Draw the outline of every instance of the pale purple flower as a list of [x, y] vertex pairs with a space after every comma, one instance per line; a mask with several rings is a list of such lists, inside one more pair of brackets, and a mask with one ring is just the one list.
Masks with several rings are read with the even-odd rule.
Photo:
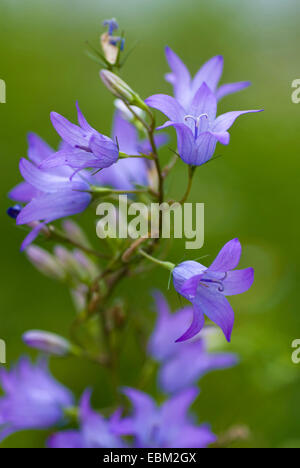
[[[95, 177], [99, 184], [110, 186], [116, 189], [125, 190], [131, 190], [136, 185], [148, 186], [148, 174], [152, 164], [150, 161], [142, 158], [127, 158], [123, 159], [119, 159], [117, 163], [99, 172]], [[113, 133], [112, 138], [117, 141], [121, 152], [130, 155], [149, 154], [151, 150], [148, 140], [140, 140], [137, 130], [134, 125], [123, 118], [121, 112], [117, 111], [114, 118]], [[168, 140], [166, 135], [161, 134], [155, 137], [155, 141], [158, 147], [164, 144]]]
[[177, 101], [184, 107], [188, 107], [191, 103], [196, 93], [202, 84], [205, 82], [210, 89], [215, 95], [217, 100], [218, 100], [229, 94], [234, 93], [248, 87], [251, 83], [248, 81], [233, 83], [223, 85], [218, 88], [218, 84], [222, 75], [224, 61], [221, 55], [213, 57], [200, 68], [193, 79], [192, 78], [186, 66], [172, 49], [167, 46], [165, 50], [167, 60], [172, 72], [166, 75], [166, 80], [172, 84], [174, 89], [174, 95]]
[[159, 129], [165, 128], [171, 126], [175, 128], [177, 135], [178, 152], [182, 160], [189, 165], [198, 166], [207, 162], [214, 154], [217, 142], [225, 145], [229, 145], [230, 137], [228, 130], [238, 117], [244, 114], [260, 112], [261, 110], [234, 111], [223, 114], [216, 118], [217, 108], [217, 100], [214, 94], [205, 82], [203, 83], [197, 91], [191, 103], [184, 107], [174, 98], [170, 96], [162, 94], [153, 95], [145, 100], [146, 104], [154, 108], [159, 110], [167, 116], [169, 120], [163, 125]]
[[0, 384], [4, 392], [4, 396], [0, 397], [0, 440], [15, 432], [28, 429], [42, 429], [50, 427], [63, 421], [65, 408], [72, 406], [73, 402], [73, 397], [71, 392], [53, 378], [50, 373], [45, 361], [40, 361], [36, 364], [32, 364], [30, 360], [26, 358], [21, 358], [15, 367], [10, 370], [0, 369]]
[[191, 388], [185, 390], [166, 401], [159, 407], [149, 395], [133, 388], [127, 388], [123, 391], [131, 401], [133, 408], [133, 413], [126, 418], [120, 421], [117, 428], [120, 434], [134, 436], [135, 444], [136, 448], [205, 448], [210, 444], [216, 441], [216, 437], [211, 431], [209, 426], [205, 424], [199, 426], [194, 423], [193, 418], [187, 413], [190, 406], [198, 395], [197, 389]]
[[102, 169], [110, 166], [118, 160], [119, 154], [117, 143], [108, 137], [101, 134], [92, 127], [89, 124], [80, 110], [78, 103], [76, 103], [78, 116], [78, 125], [73, 124], [61, 115], [55, 112], [51, 112], [51, 120], [55, 129], [65, 143], [64, 147], [56, 153], [51, 155], [42, 161], [40, 167], [46, 169], [67, 165], [76, 170], [75, 173], [86, 168]]
[[176, 343], [175, 341], [178, 336], [178, 331], [187, 328], [191, 322], [193, 311], [193, 307], [186, 307], [179, 310], [175, 313], [171, 313], [167, 302], [164, 296], [160, 292], [155, 292], [156, 306], [158, 317], [155, 329], [150, 339], [148, 347], [149, 354], [161, 363], [158, 377], [159, 385], [165, 393], [174, 393], [180, 391], [193, 385], [202, 377], [206, 374], [214, 370], [223, 369], [234, 366], [237, 362], [237, 356], [230, 353], [207, 353], [207, 338], [197, 338], [197, 341], [193, 342]]
[[69, 430], [56, 433], [51, 436], [48, 441], [49, 448], [124, 448], [125, 445], [121, 438], [116, 434], [115, 427], [118, 423], [119, 416], [118, 413], [114, 414], [108, 421], [101, 415], [93, 410], [90, 405], [90, 399], [91, 393], [88, 389], [83, 395], [80, 403], [79, 414], [80, 423], [81, 425], [79, 430]]
[[248, 268], [240, 270], [234, 270], [237, 266], [240, 260], [241, 252], [241, 245], [238, 239], [233, 239], [226, 244], [221, 250], [214, 261], [208, 268], [195, 261], [185, 261], [176, 266], [172, 273], [175, 290], [193, 304], [193, 319], [189, 328], [177, 341], [184, 341], [191, 338], [200, 332], [204, 325], [204, 317], [205, 315], [222, 329], [227, 341], [230, 341], [234, 320], [234, 313], [226, 297], [232, 295], [240, 294], [248, 290], [251, 286], [254, 280], [254, 272], [253, 268]]
[[33, 228], [22, 244], [21, 251], [31, 244], [43, 228], [45, 224], [60, 218], [70, 216], [84, 211], [91, 201], [91, 195], [87, 192], [89, 189], [88, 174], [85, 174], [85, 179], [76, 174], [74, 177], [74, 170], [67, 166], [44, 169], [39, 167], [42, 162], [55, 153], [41, 138], [34, 134], [29, 134], [28, 139], [29, 146], [28, 153], [29, 160], [22, 158], [20, 161], [19, 167], [21, 174], [25, 180], [10, 191], [8, 195], [12, 200], [28, 204], [20, 210], [20, 206], [16, 209], [9, 209], [7, 213], [11, 216], [15, 214], [17, 225], [26, 224]]

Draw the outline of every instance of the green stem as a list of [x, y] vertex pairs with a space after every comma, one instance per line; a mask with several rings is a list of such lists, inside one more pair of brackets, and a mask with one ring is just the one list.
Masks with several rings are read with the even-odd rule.
[[146, 252], [141, 249], [139, 249], [139, 253], [146, 258], [152, 262], [163, 267], [168, 270], [171, 271], [175, 268], [175, 264], [171, 263], [172, 262], [167, 262], [159, 260], [146, 253]]

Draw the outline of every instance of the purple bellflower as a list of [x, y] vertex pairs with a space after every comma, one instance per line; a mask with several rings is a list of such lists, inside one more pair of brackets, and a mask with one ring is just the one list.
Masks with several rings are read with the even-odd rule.
[[192, 307], [186, 307], [173, 314], [170, 311], [167, 301], [161, 293], [156, 292], [155, 295], [158, 317], [155, 329], [150, 339], [148, 347], [149, 353], [155, 359], [161, 362], [158, 379], [159, 385], [164, 392], [172, 394], [194, 385], [202, 377], [206, 374], [214, 370], [223, 369], [234, 366], [238, 361], [236, 355], [229, 353], [207, 353], [207, 339], [200, 338], [193, 342], [176, 343], [175, 341], [178, 336], [178, 330], [187, 328], [190, 324], [193, 313]]
[[93, 410], [90, 405], [90, 400], [91, 392], [87, 389], [83, 395], [80, 403], [79, 414], [81, 425], [80, 430], [69, 430], [56, 433], [51, 436], [48, 441], [48, 448], [123, 448], [125, 445], [119, 436], [115, 433], [114, 428], [119, 418], [118, 413], [115, 413], [110, 420], [106, 420], [98, 413]]
[[208, 268], [195, 261], [184, 261], [173, 269], [173, 279], [175, 290], [193, 304], [193, 318], [192, 323], [188, 329], [177, 341], [184, 341], [190, 339], [200, 332], [204, 325], [204, 315], [221, 328], [227, 340], [230, 341], [234, 320], [234, 313], [226, 297], [232, 295], [240, 294], [248, 290], [251, 286], [254, 280], [254, 272], [253, 268], [248, 268], [240, 270], [234, 270], [237, 266], [240, 260], [241, 252], [241, 245], [238, 239], [233, 239], [226, 244], [221, 250], [214, 261]]
[[119, 151], [117, 143], [96, 131], [86, 120], [79, 107], [78, 103], [76, 103], [78, 118], [78, 125], [71, 123], [64, 117], [55, 112], [51, 112], [51, 119], [53, 126], [66, 145], [56, 153], [43, 160], [40, 167], [44, 169], [67, 165], [76, 170], [75, 173], [86, 168], [102, 169], [110, 166], [118, 160], [119, 155]]
[[0, 441], [14, 432], [29, 429], [42, 429], [50, 427], [63, 421], [63, 409], [73, 405], [73, 397], [69, 390], [55, 380], [51, 375], [48, 369], [45, 361], [40, 361], [34, 365], [28, 358], [21, 358], [15, 367], [9, 371], [2, 369], [0, 371], [0, 384], [5, 394], [0, 399]]
[[248, 81], [233, 83], [223, 85], [218, 88], [218, 84], [222, 74], [224, 61], [222, 56], [216, 56], [212, 58], [203, 65], [192, 79], [190, 74], [186, 66], [172, 49], [167, 46], [165, 50], [167, 60], [172, 72], [165, 76], [166, 80], [172, 84], [174, 89], [174, 95], [176, 99], [184, 108], [189, 107], [196, 93], [203, 83], [205, 82], [210, 89], [215, 95], [217, 100], [219, 100], [225, 96], [239, 91], [249, 86], [252, 84]]
[[33, 228], [22, 244], [21, 251], [31, 244], [43, 228], [45, 224], [60, 218], [70, 216], [84, 211], [91, 201], [91, 195], [86, 192], [90, 189], [87, 181], [88, 173], [84, 181], [79, 175], [74, 175], [74, 171], [70, 168], [66, 166], [47, 169], [43, 169], [39, 167], [42, 161], [53, 155], [54, 151], [42, 140], [36, 135], [30, 134], [28, 139], [29, 145], [28, 156], [30, 160], [22, 158], [19, 165], [20, 171], [25, 180], [10, 191], [9, 197], [16, 201], [28, 204], [18, 213], [14, 210], [17, 225], [27, 224]]
[[149, 395], [133, 388], [125, 388], [124, 392], [130, 400], [133, 406], [133, 414], [120, 421], [118, 425], [118, 430], [121, 434], [134, 436], [136, 448], [205, 448], [210, 444], [216, 441], [216, 437], [206, 424], [198, 426], [194, 424], [193, 420], [187, 413], [190, 406], [197, 396], [199, 392], [194, 388], [190, 388], [174, 396], [159, 407]]
[[[129, 190], [133, 189], [135, 185], [148, 185], [148, 172], [151, 167], [151, 161], [141, 158], [126, 158], [124, 159], [119, 159], [117, 163], [99, 172], [95, 177], [99, 184], [110, 186], [116, 189], [125, 190]], [[114, 118], [113, 133], [113, 139], [118, 141], [120, 151], [129, 155], [150, 154], [151, 150], [148, 140], [139, 140], [137, 131], [134, 125], [122, 117], [122, 113], [117, 111]], [[155, 142], [158, 147], [167, 142], [167, 135], [162, 134], [155, 137]]]
[[223, 114], [216, 118], [217, 108], [217, 100], [214, 94], [205, 82], [203, 83], [195, 94], [191, 103], [184, 107], [174, 98], [170, 96], [162, 94], [153, 95], [145, 100], [146, 104], [160, 111], [170, 119], [157, 129], [165, 128], [171, 126], [175, 128], [177, 135], [178, 152], [182, 160], [189, 165], [198, 166], [207, 162], [214, 154], [217, 142], [219, 142], [224, 145], [229, 145], [230, 137], [228, 130], [239, 116], [249, 113], [261, 112], [261, 110], [234, 111]]

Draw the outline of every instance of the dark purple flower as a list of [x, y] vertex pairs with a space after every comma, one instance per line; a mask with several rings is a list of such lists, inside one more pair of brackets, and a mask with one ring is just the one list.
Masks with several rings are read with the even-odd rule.
[[236, 355], [228, 353], [207, 353], [207, 343], [208, 337], [202, 338], [194, 342], [174, 343], [178, 335], [178, 330], [188, 328], [193, 314], [193, 307], [186, 307], [179, 310], [175, 313], [171, 313], [167, 301], [161, 293], [156, 292], [155, 295], [158, 317], [155, 329], [150, 339], [148, 348], [149, 354], [162, 363], [159, 372], [159, 384], [163, 391], [167, 393], [174, 393], [180, 391], [193, 385], [204, 375], [214, 370], [231, 367], [237, 363], [237, 359]]
[[117, 413], [112, 416], [110, 420], [106, 420], [98, 413], [93, 410], [90, 405], [90, 398], [91, 394], [89, 390], [84, 392], [81, 401], [79, 411], [79, 417], [81, 424], [80, 430], [69, 430], [56, 433], [51, 436], [48, 441], [48, 446], [51, 448], [123, 448], [125, 445], [119, 436], [115, 432], [114, 428], [117, 423], [119, 416]]
[[45, 361], [40, 361], [34, 365], [28, 358], [21, 358], [17, 365], [9, 371], [0, 368], [0, 384], [5, 394], [0, 399], [0, 440], [15, 432], [27, 429], [42, 429], [50, 427], [57, 424], [62, 421], [64, 416], [63, 409], [73, 405], [73, 398], [71, 392], [53, 378], [49, 371]]
[[167, 46], [165, 50], [167, 60], [172, 72], [166, 75], [166, 80], [172, 84], [174, 89], [174, 95], [176, 99], [184, 108], [189, 107], [196, 93], [202, 84], [205, 82], [210, 89], [215, 95], [217, 100], [218, 100], [229, 94], [234, 93], [248, 87], [251, 83], [248, 81], [233, 83], [223, 85], [218, 88], [218, 84], [223, 72], [223, 57], [219, 55], [212, 58], [201, 67], [192, 80], [192, 78], [186, 66], [172, 49]]
[[[148, 185], [148, 173], [152, 165], [150, 161], [142, 158], [127, 158], [123, 159], [119, 159], [117, 163], [101, 171], [94, 177], [100, 185], [107, 185], [120, 190], [131, 190], [136, 185]], [[148, 140], [140, 140], [136, 129], [134, 125], [122, 117], [121, 112], [117, 111], [115, 115], [113, 129], [113, 139], [118, 141], [120, 151], [129, 155], [139, 155], [140, 153], [149, 154], [151, 150]], [[167, 141], [167, 135], [159, 135], [154, 138], [158, 147], [162, 145]]]
[[183, 161], [188, 164], [196, 166], [206, 163], [213, 155], [218, 141], [224, 145], [229, 145], [230, 137], [228, 130], [239, 116], [247, 113], [260, 112], [261, 110], [234, 111], [223, 114], [216, 118], [217, 108], [217, 101], [214, 94], [205, 82], [203, 83], [198, 90], [193, 98], [192, 103], [184, 107], [174, 98], [168, 95], [160, 94], [151, 96], [145, 100], [146, 104], [164, 113], [170, 119], [158, 129], [173, 126], [177, 133], [177, 138], [178, 152]]
[[78, 103], [76, 103], [78, 115], [78, 125], [71, 123], [64, 117], [54, 112], [51, 113], [51, 120], [54, 127], [66, 145], [61, 150], [42, 161], [40, 167], [44, 169], [67, 165], [78, 171], [87, 168], [103, 169], [112, 165], [118, 160], [119, 152], [118, 147], [116, 142], [98, 132], [88, 124], [79, 107]]
[[187, 413], [190, 406], [197, 396], [199, 392], [194, 388], [190, 388], [174, 396], [158, 407], [154, 400], [147, 394], [132, 388], [126, 388], [124, 392], [130, 400], [133, 406], [133, 414], [119, 422], [118, 427], [119, 434], [134, 436], [136, 448], [204, 448], [216, 441], [216, 437], [206, 424], [198, 426], [194, 424], [193, 420]]
[[214, 261], [208, 268], [195, 261], [186, 261], [175, 267], [172, 273], [174, 284], [176, 291], [190, 301], [193, 305], [193, 319], [192, 323], [188, 329], [177, 341], [184, 341], [189, 339], [196, 335], [203, 328], [205, 315], [222, 329], [227, 341], [230, 341], [234, 320], [234, 313], [225, 296], [240, 294], [248, 290], [252, 285], [254, 278], [254, 272], [253, 268], [249, 268], [240, 270], [234, 270], [237, 266], [240, 260], [241, 252], [241, 245], [238, 239], [233, 239], [226, 244], [221, 250]]

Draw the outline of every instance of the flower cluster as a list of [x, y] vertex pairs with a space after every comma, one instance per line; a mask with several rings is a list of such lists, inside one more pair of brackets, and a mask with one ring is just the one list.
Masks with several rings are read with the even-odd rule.
[[[158, 391], [165, 396], [157, 403], [137, 380], [135, 389], [127, 386], [115, 388], [115, 393], [127, 397], [131, 410], [114, 401], [112, 412], [93, 410], [91, 403], [91, 390], [87, 387], [77, 404], [74, 395], [51, 376], [44, 358], [35, 364], [23, 357], [10, 371], [1, 370], [0, 383], [4, 394], [0, 398], [0, 439], [20, 430], [52, 428], [53, 433], [46, 444], [52, 448], [119, 448], [134, 447], [165, 448], [206, 447], [218, 440], [208, 424], [196, 424], [196, 418], [190, 414], [190, 407], [198, 396], [198, 382], [206, 373], [235, 366], [239, 360], [234, 353], [210, 352], [211, 341], [219, 326], [229, 343], [234, 323], [234, 313], [226, 297], [243, 293], [251, 287], [255, 276], [253, 268], [237, 269], [241, 254], [241, 244], [236, 238], [226, 243], [209, 267], [192, 260], [177, 264], [157, 258], [166, 252], [158, 231], [158, 238], [120, 239], [106, 238], [95, 248], [81, 227], [68, 217], [89, 211], [92, 201], [104, 198], [115, 204], [118, 195], [126, 194], [149, 205], [153, 202], [170, 206], [172, 201], [167, 198], [166, 180], [177, 162], [188, 168], [188, 184], [185, 195], [177, 202], [182, 205], [188, 197], [196, 170], [212, 158], [218, 143], [228, 146], [230, 139], [228, 131], [239, 116], [261, 110], [230, 111], [217, 117], [217, 102], [225, 96], [246, 88], [250, 83], [246, 81], [219, 86], [223, 68], [223, 58], [217, 55], [203, 65], [193, 79], [184, 63], [170, 48], [166, 47], [166, 59], [172, 71], [165, 78], [173, 86], [174, 96], [155, 94], [144, 100], [119, 76], [125, 42], [123, 35], [117, 36], [118, 24], [114, 18], [103, 23], [107, 29], [100, 37], [101, 51], [93, 49], [93, 58], [102, 65], [101, 80], [116, 99], [111, 136], [105, 135], [90, 125], [77, 104], [77, 125], [55, 111], [51, 113], [51, 122], [61, 141], [55, 151], [37, 135], [30, 132], [28, 139], [28, 157], [20, 159], [19, 168], [23, 180], [10, 191], [9, 196], [16, 204], [7, 209], [8, 215], [29, 231], [21, 246], [30, 262], [42, 273], [65, 284], [71, 292], [76, 311], [69, 339], [48, 331], [29, 330], [22, 337], [26, 345], [50, 356], [86, 359], [105, 367], [115, 376], [119, 371], [120, 346], [118, 340], [133, 320], [129, 320], [130, 309], [123, 299], [114, 296], [115, 287], [123, 280], [147, 272], [148, 260], [168, 269], [176, 292], [190, 303], [172, 314], [163, 293], [155, 292], [157, 322], [147, 346], [141, 345], [146, 368], [157, 369]], [[163, 168], [159, 151], [170, 139], [159, 130], [175, 127], [178, 145], [171, 147], [172, 158]], [[154, 108], [166, 115], [169, 120], [157, 128]], [[54, 245], [51, 249], [33, 244], [40, 237]], [[205, 325], [205, 317], [215, 325]], [[142, 369], [135, 374], [143, 377]]]

